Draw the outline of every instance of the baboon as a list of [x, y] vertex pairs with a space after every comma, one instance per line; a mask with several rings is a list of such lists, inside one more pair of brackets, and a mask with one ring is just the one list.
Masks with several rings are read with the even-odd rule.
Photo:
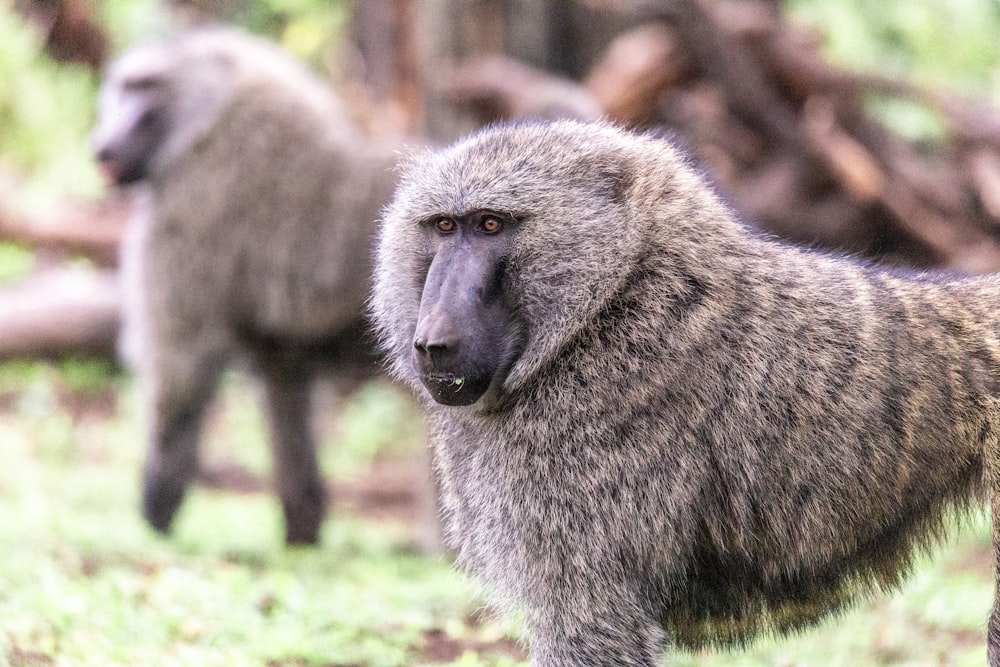
[[[667, 140], [606, 125], [565, 122], [494, 126], [439, 152], [418, 152], [405, 159], [401, 184], [382, 218], [371, 310], [395, 374], [423, 395], [442, 494], [446, 538], [457, 550], [457, 562], [480, 577], [504, 605], [524, 609], [533, 665], [655, 665], [668, 644], [692, 649], [743, 644], [759, 633], [783, 632], [808, 625], [866, 595], [897, 585], [910, 569], [914, 555], [941, 537], [947, 515], [977, 506], [988, 492], [995, 518], [1000, 512], [1000, 278], [905, 272], [793, 247], [756, 233], [740, 222]], [[989, 665], [1000, 666], [1000, 612], [995, 606], [988, 629]]]
[[393, 154], [377, 152], [351, 125], [331, 91], [301, 65], [268, 42], [233, 30], [205, 27], [129, 51], [109, 67], [99, 97], [99, 119], [92, 138], [96, 156], [113, 182], [122, 185], [140, 183], [144, 200], [127, 233], [122, 255], [126, 308], [122, 338], [123, 354], [136, 367], [148, 421], [149, 452], [144, 468], [143, 515], [156, 530], [167, 531], [198, 466], [198, 439], [202, 418], [224, 367], [241, 360], [262, 378], [275, 466], [276, 487], [283, 505], [287, 543], [316, 543], [326, 504], [309, 421], [309, 395], [314, 372], [323, 364], [344, 376], [375, 367], [373, 345], [365, 342], [364, 306], [371, 281], [371, 252], [379, 209], [389, 198], [395, 182]]

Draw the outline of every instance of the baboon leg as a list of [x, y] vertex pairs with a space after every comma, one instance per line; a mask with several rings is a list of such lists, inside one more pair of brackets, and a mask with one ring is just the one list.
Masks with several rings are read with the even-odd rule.
[[144, 517], [158, 532], [168, 531], [187, 488], [198, 472], [198, 442], [205, 411], [215, 392], [221, 370], [221, 363], [207, 356], [195, 355], [187, 352], [182, 359], [174, 356], [162, 356], [156, 368], [144, 378], [149, 424], [150, 446], [144, 468], [142, 508]]
[[[995, 599], [992, 611], [989, 620], [987, 634], [987, 647], [988, 663], [989, 667], [1000, 667], [1000, 585], [995, 588]], [[1000, 573], [1000, 569], [995, 566], [995, 572]]]
[[572, 603], [572, 596], [559, 601], [553, 596], [553, 604], [543, 612], [529, 615], [528, 629], [531, 639], [531, 667], [576, 667], [583, 664], [592, 667], [626, 666], [631, 667], [659, 667], [663, 662], [665, 634], [659, 624], [636, 606], [626, 602], [616, 604], [612, 601]]
[[318, 540], [320, 527], [325, 513], [326, 493], [319, 470], [311, 421], [311, 377], [302, 365], [276, 359], [266, 359], [262, 365], [265, 384], [265, 396], [273, 453], [276, 485], [283, 506], [287, 544], [315, 544]]
[[992, 543], [993, 551], [995, 591], [993, 608], [988, 622], [987, 641], [988, 667], [1000, 667], [1000, 441], [988, 447], [986, 452], [987, 486], [991, 499], [992, 529]]

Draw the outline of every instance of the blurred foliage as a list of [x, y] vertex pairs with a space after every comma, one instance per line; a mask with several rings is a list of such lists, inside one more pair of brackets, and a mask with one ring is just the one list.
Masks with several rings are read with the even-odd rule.
[[[1000, 4], [997, 0], [922, 0], [910, 3], [872, 2], [865, 0], [786, 0], [785, 6], [795, 20], [819, 28], [825, 42], [825, 50], [831, 59], [849, 69], [876, 72], [910, 81], [929, 88], [1000, 103]], [[933, 110], [912, 101], [871, 96], [869, 108], [904, 137], [916, 140], [935, 140], [943, 135], [943, 122]]]
[[331, 459], [326, 466], [331, 475], [355, 474], [359, 473], [358, 462], [370, 463], [377, 455], [400, 455], [423, 446], [422, 414], [412, 400], [395, 387], [382, 380], [365, 384], [347, 403], [339, 416], [336, 426], [336, 441], [347, 444], [329, 448], [332, 452]]
[[8, 2], [0, 0], [0, 172], [14, 173], [20, 182], [17, 199], [31, 201], [56, 194], [92, 196], [100, 191], [100, 178], [87, 149], [86, 138], [93, 121], [93, 103], [97, 74], [81, 65], [56, 64], [44, 54], [39, 37], [10, 7]]
[[[34, 268], [36, 258], [34, 252], [18, 245], [9, 243], [0, 243], [0, 283], [26, 275]], [[2, 160], [2, 154], [0, 154], [0, 160]]]
[[21, 396], [26, 388], [32, 386], [59, 387], [69, 392], [88, 394], [96, 394], [107, 390], [116, 376], [116, 365], [109, 360], [67, 358], [57, 362], [40, 362], [32, 360], [12, 360], [0, 364], [0, 394], [7, 393]]
[[95, 0], [100, 24], [104, 26], [111, 41], [113, 53], [117, 53], [138, 42], [168, 33], [171, 28], [171, 18], [164, 6], [163, 0]]
[[257, 33], [270, 36], [296, 56], [317, 66], [322, 65], [325, 58], [340, 40], [349, 19], [350, 9], [350, 0], [251, 0], [238, 4], [238, 8], [230, 18], [237, 24]]
[[916, 101], [869, 92], [865, 100], [867, 109], [888, 126], [906, 139], [931, 145], [947, 138], [947, 123], [938, 111]]
[[820, 27], [826, 41], [826, 52], [836, 61], [853, 69], [875, 71], [913, 80], [922, 85], [975, 95], [989, 94], [1000, 102], [1000, 3], [995, 0], [922, 0], [910, 3], [872, 2], [865, 0], [788, 0], [787, 6], [795, 19]]

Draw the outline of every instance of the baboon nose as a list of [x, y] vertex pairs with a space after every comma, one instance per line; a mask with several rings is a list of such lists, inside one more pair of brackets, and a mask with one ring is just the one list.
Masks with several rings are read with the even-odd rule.
[[421, 357], [432, 360], [439, 360], [455, 352], [459, 346], [459, 338], [455, 327], [452, 323], [452, 319], [438, 312], [433, 311], [418, 322], [413, 341], [414, 348]]

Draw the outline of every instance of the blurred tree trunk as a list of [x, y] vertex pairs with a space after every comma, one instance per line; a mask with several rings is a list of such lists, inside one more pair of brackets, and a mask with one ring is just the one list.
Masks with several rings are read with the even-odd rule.
[[46, 50], [53, 59], [68, 62], [77, 62], [85, 64], [95, 69], [100, 69], [108, 56], [109, 40], [95, 16], [95, 7], [90, 0], [16, 0], [14, 7], [42, 35]]
[[413, 0], [416, 8], [414, 30], [417, 36], [419, 69], [423, 93], [424, 129], [429, 137], [440, 142], [449, 142], [478, 127], [481, 122], [477, 114], [455, 103], [447, 85], [455, 77], [458, 65], [469, 59], [503, 55], [558, 77], [578, 79], [585, 73], [618, 31], [636, 20], [627, 14], [602, 11], [577, 0], [553, 0], [549, 3], [530, 0]]

